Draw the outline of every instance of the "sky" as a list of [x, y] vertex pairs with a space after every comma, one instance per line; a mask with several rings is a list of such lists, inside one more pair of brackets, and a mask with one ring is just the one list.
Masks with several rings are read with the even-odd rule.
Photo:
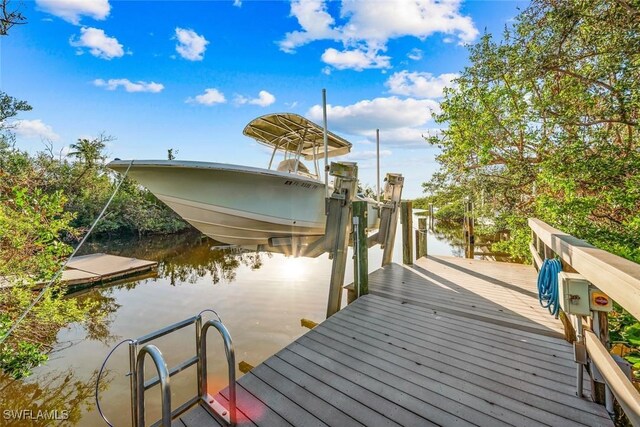
[[13, 27], [7, 36], [0, 38], [0, 88], [10, 95], [29, 102], [33, 109], [14, 118], [18, 147], [34, 153], [52, 143], [55, 153], [68, 153], [70, 145], [79, 138], [91, 138], [103, 133], [115, 138], [107, 147], [109, 158], [166, 159], [168, 148], [177, 152], [177, 159], [239, 164], [267, 168], [271, 152], [241, 134], [245, 125], [258, 116], [279, 112], [294, 112], [322, 124], [322, 88], [327, 91], [329, 129], [353, 143], [352, 153], [340, 159], [358, 162], [360, 181], [374, 188], [376, 181], [375, 156], [375, 129], [380, 128], [381, 172], [402, 173], [405, 177], [404, 199], [422, 196], [422, 185], [437, 169], [437, 149], [427, 144], [422, 137], [435, 134], [442, 125], [435, 124], [431, 115], [438, 112], [443, 91], [468, 64], [468, 48], [486, 31], [500, 39], [504, 29], [527, 3], [514, 1], [404, 0], [183, 1], [77, 0], [11, 0], [27, 18], [28, 24]]

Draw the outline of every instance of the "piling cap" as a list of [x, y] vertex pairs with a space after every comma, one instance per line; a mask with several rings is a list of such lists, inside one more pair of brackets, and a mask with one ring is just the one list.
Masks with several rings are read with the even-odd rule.
[[331, 162], [330, 169], [329, 173], [333, 176], [344, 179], [352, 180], [357, 178], [357, 170], [358, 172], [357, 164], [353, 162]]

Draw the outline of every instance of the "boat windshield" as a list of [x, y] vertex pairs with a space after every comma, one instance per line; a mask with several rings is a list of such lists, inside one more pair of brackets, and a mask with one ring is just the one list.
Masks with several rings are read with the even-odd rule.
[[[290, 113], [279, 113], [261, 116], [250, 122], [243, 130], [243, 134], [252, 138], [262, 144], [273, 148], [269, 169], [271, 169], [276, 152], [284, 152], [284, 160], [279, 164], [278, 169], [315, 178], [319, 177], [318, 159], [324, 157], [325, 153], [324, 147], [323, 128], [298, 114]], [[343, 138], [331, 132], [327, 132], [327, 157], [333, 157], [349, 153], [352, 145]], [[302, 158], [314, 162], [315, 175], [311, 174], [301, 161]], [[284, 162], [288, 162], [285, 167]]]

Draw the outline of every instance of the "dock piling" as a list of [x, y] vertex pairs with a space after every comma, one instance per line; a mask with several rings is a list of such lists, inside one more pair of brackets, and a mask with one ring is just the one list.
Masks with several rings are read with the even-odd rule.
[[354, 275], [354, 287], [356, 298], [368, 294], [368, 254], [367, 233], [366, 226], [368, 222], [367, 215], [368, 203], [365, 201], [352, 201], [353, 219]]
[[464, 209], [463, 230], [465, 245], [465, 257], [472, 259], [474, 258], [475, 246], [474, 225], [473, 208], [473, 203], [467, 195], [464, 202]]
[[415, 233], [416, 247], [416, 259], [427, 256], [427, 218], [422, 217], [418, 219], [418, 228]]
[[412, 222], [412, 201], [401, 202], [401, 218], [402, 228], [403, 250], [403, 263], [409, 265], [413, 265], [413, 235], [412, 231], [413, 229]]
[[385, 202], [380, 208], [380, 228], [377, 234], [377, 241], [383, 249], [382, 265], [383, 267], [391, 263], [396, 233], [396, 229], [404, 178], [401, 174], [387, 173], [385, 180], [384, 198]]
[[331, 162], [330, 173], [335, 179], [334, 192], [328, 199], [327, 206], [328, 212], [325, 248], [333, 259], [327, 310], [327, 318], [331, 316], [340, 310], [347, 257], [347, 253], [352, 220], [351, 213], [351, 196], [355, 194], [357, 181], [357, 164], [350, 162], [343, 162], [335, 163]]

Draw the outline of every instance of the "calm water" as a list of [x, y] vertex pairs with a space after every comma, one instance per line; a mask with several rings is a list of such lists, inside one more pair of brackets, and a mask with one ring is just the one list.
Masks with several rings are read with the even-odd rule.
[[[320, 323], [325, 317], [331, 263], [326, 254], [315, 259], [285, 257], [280, 254], [247, 252], [232, 248], [220, 248], [217, 243], [196, 233], [173, 236], [108, 242], [87, 247], [86, 252], [104, 252], [159, 261], [158, 276], [98, 287], [82, 292], [77, 298], [97, 301], [106, 318], [105, 324], [90, 327], [74, 324], [60, 331], [57, 344], [47, 364], [34, 370], [34, 374], [25, 381], [10, 381], [0, 378], [0, 403], [3, 409], [20, 409], [69, 411], [68, 424], [91, 426], [104, 425], [95, 407], [93, 396], [96, 373], [110, 349], [122, 339], [137, 337], [196, 314], [207, 307], [219, 313], [233, 338], [237, 362], [244, 361], [255, 366], [296, 339], [307, 330], [300, 325], [300, 319], [306, 318]], [[101, 384], [100, 400], [107, 417], [116, 425], [130, 425], [128, 369], [128, 353], [126, 343], [114, 353], [108, 364], [108, 372]], [[194, 327], [182, 333], [171, 334], [154, 342], [162, 351], [170, 367], [195, 354]], [[221, 341], [213, 332], [210, 336], [209, 365], [209, 389], [213, 392], [226, 387], [226, 361]], [[173, 408], [196, 394], [195, 366], [171, 378]], [[454, 236], [441, 232], [429, 234], [428, 245], [430, 254], [459, 256], [464, 253]], [[159, 419], [159, 393], [157, 387], [147, 393], [148, 410], [147, 420]], [[380, 267], [382, 251], [377, 246], [369, 251], [370, 272]], [[348, 261], [345, 282], [350, 283], [353, 277], [353, 263]], [[401, 247], [398, 241], [395, 246], [394, 261], [401, 261]], [[146, 368], [148, 378], [156, 373], [149, 362]]]

